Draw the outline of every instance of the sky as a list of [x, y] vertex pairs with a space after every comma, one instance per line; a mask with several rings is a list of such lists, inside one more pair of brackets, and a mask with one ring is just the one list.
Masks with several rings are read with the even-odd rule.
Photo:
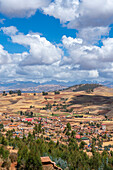
[[54, 80], [62, 82], [81, 82], [85, 80], [94, 82], [95, 81], [100, 82], [113, 80], [113, 0], [93, 0], [95, 1], [87, 0], [26, 0], [0, 0], [0, 81], [4, 82], [13, 81], [32, 81], [41, 83]]

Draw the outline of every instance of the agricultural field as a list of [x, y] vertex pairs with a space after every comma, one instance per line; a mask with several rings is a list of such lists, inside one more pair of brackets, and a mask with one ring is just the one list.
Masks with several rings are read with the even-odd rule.
[[17, 113], [21, 111], [25, 113], [26, 112], [33, 112], [34, 117], [35, 116], [54, 116], [52, 115], [58, 116], [62, 116], [66, 115], [67, 116], [72, 115], [74, 116], [82, 114], [84, 116], [80, 119], [76, 119], [82, 121], [83, 121], [87, 119], [102, 119], [105, 115], [111, 118], [112, 118], [113, 114], [113, 89], [101, 86], [103, 87], [97, 87], [92, 91], [94, 92], [80, 91], [75, 91], [71, 89], [69, 90], [60, 91], [60, 94], [56, 94], [53, 92], [48, 92], [47, 96], [42, 94], [43, 93], [36, 93], [34, 96], [34, 93], [22, 93], [20, 97], [16, 94], [8, 94], [7, 92], [7, 96], [3, 96], [2, 92], [0, 95], [0, 113]]

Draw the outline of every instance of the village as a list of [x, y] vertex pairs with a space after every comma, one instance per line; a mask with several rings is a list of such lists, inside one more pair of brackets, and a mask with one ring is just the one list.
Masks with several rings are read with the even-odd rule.
[[[16, 136], [22, 139], [24, 135], [26, 138], [29, 134], [30, 132], [32, 135], [35, 128], [35, 126], [41, 126], [41, 131], [36, 134], [36, 138], [40, 136], [41, 137], [42, 137], [47, 141], [53, 140], [56, 144], [58, 141], [63, 144], [68, 144], [68, 141], [69, 137], [73, 137], [77, 139], [78, 145], [80, 145], [81, 141], [84, 141], [84, 146], [83, 148], [90, 156], [91, 152], [91, 147], [92, 141], [94, 141], [96, 150], [100, 152], [104, 150], [110, 151], [112, 150], [113, 152], [113, 129], [108, 130], [110, 125], [111, 124], [107, 124], [108, 121], [105, 119], [102, 120], [104, 121], [99, 120], [99, 117], [97, 118], [98, 120], [95, 119], [97, 117], [94, 117], [94, 122], [93, 120], [93, 116], [89, 121], [89, 118], [85, 117], [84, 121], [82, 121], [82, 118], [76, 118], [75, 116], [71, 116], [45, 117], [47, 118], [39, 117], [32, 117], [26, 118], [26, 116], [24, 115], [10, 114], [1, 114], [0, 117], [0, 125], [4, 126], [0, 126], [1, 128], [1, 133], [5, 136], [6, 136], [8, 131], [12, 131], [13, 137], [14, 139]], [[67, 127], [68, 123], [70, 126], [68, 133], [67, 131]], [[111, 123], [112, 125], [112, 121], [110, 121], [108, 122]]]

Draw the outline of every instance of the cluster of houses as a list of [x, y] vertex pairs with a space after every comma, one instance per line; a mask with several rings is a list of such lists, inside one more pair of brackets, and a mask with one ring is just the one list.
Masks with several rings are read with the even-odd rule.
[[[13, 132], [13, 136], [14, 138], [17, 136], [21, 138], [23, 138], [23, 135], [28, 136], [29, 132], [32, 134], [36, 123], [38, 125], [40, 122], [41, 124], [41, 128], [43, 129], [43, 133], [38, 134], [37, 136], [42, 135], [46, 141], [52, 140], [55, 142], [59, 141], [59, 142], [64, 144], [68, 144], [69, 135], [71, 136], [71, 132], [74, 131], [75, 137], [79, 145], [82, 140], [83, 142], [84, 140], [85, 144], [84, 148], [88, 153], [91, 149], [92, 140], [95, 141], [95, 145], [96, 149], [101, 151], [105, 149], [106, 145], [108, 145], [108, 150], [111, 150], [113, 145], [113, 139], [112, 135], [113, 131], [112, 130], [108, 131], [106, 128], [106, 124], [102, 124], [102, 122], [97, 120], [98, 121], [85, 120], [87, 121], [81, 122], [80, 121], [78, 122], [76, 118], [76, 122], [73, 117], [69, 116], [71, 117], [62, 116], [56, 117], [55, 116], [49, 117], [43, 118], [45, 117], [38, 117], [26, 118], [26, 116], [25, 115], [11, 114], [5, 115], [1, 114], [0, 117], [0, 124], [3, 124], [2, 134], [4, 134], [5, 135], [7, 131], [12, 130]], [[65, 132], [66, 127], [68, 122], [72, 125], [71, 126], [70, 134], [68, 134], [68, 136]]]

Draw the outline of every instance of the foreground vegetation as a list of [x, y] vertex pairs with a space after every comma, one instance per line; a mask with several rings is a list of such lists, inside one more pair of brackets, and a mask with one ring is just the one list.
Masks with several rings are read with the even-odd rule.
[[[87, 152], [83, 152], [84, 142], [82, 141], [78, 147], [78, 145], [76, 139], [72, 135], [68, 140], [68, 144], [66, 145], [60, 144], [58, 140], [56, 144], [52, 140], [48, 141], [48, 142], [44, 140], [43, 135], [41, 137], [37, 137], [37, 139], [35, 135], [39, 132], [39, 129], [34, 128], [33, 134], [29, 134], [27, 138], [24, 135], [22, 139], [21, 139], [17, 137], [13, 138], [12, 137], [13, 133], [12, 131], [8, 131], [6, 137], [6, 139], [4, 136], [0, 135], [0, 141], [1, 145], [0, 150], [0, 156], [3, 161], [2, 166], [7, 168], [7, 170], [10, 166], [11, 161], [12, 163], [17, 161], [17, 169], [23, 169], [28, 170], [37, 169], [41, 170], [42, 166], [40, 158], [42, 156], [50, 156], [51, 159], [59, 166], [63, 169], [76, 170], [74, 169], [90, 170], [94, 169], [96, 170], [100, 169], [105, 170], [112, 170], [113, 168], [113, 152], [111, 151], [109, 155], [107, 151], [103, 151], [101, 154], [98, 152], [96, 152], [94, 142], [92, 142], [92, 148], [91, 153], [92, 151], [92, 156], [90, 157], [85, 153]], [[6, 145], [12, 146], [14, 150], [17, 149], [18, 153], [13, 154], [8, 151]]]

